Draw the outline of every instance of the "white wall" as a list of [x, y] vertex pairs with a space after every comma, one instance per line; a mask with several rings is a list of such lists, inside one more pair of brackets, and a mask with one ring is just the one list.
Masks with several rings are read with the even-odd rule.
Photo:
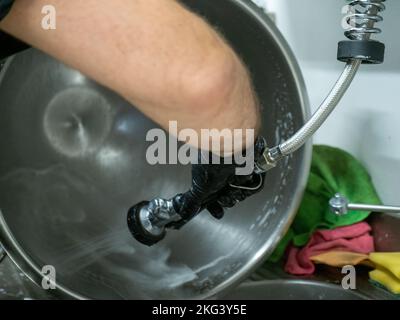
[[[385, 21], [378, 25], [383, 29], [383, 33], [375, 38], [387, 44], [386, 60], [385, 65], [363, 66], [354, 83], [338, 108], [316, 136], [313, 143], [326, 144], [342, 148], [352, 153], [367, 167], [384, 202], [400, 205], [399, 191], [400, 187], [400, 34], [400, 0], [386, 0], [387, 10], [382, 13]], [[276, 14], [276, 22], [292, 48], [300, 64], [306, 83], [313, 111], [318, 107], [339, 75], [344, 65], [336, 60], [337, 42], [345, 39], [341, 25], [341, 8], [347, 2], [340, 0], [254, 0], [266, 4], [268, 10]]]

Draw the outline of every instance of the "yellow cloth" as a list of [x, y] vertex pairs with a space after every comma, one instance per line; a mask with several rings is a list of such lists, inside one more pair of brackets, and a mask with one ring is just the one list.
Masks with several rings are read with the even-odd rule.
[[369, 275], [371, 279], [379, 283], [395, 294], [400, 294], [400, 253], [371, 253], [369, 256], [370, 261], [374, 263], [376, 267], [376, 269], [370, 272]]
[[310, 260], [318, 264], [323, 264], [328, 265], [334, 267], [342, 267], [348, 265], [358, 265], [360, 264], [373, 267], [374, 265], [368, 261], [368, 255], [366, 254], [342, 251], [332, 251], [324, 253], [311, 257]]
[[342, 267], [348, 265], [363, 265], [371, 267], [375, 269], [369, 273], [370, 279], [380, 284], [395, 294], [400, 294], [400, 253], [392, 252], [383, 253], [379, 252], [375, 253], [370, 253], [369, 255], [343, 251], [331, 251], [310, 257], [310, 260], [318, 264], [323, 264], [335, 267]]
[[400, 280], [400, 252], [377, 252], [375, 253], [370, 253], [369, 258], [375, 265], [379, 266], [388, 270], [397, 278]]

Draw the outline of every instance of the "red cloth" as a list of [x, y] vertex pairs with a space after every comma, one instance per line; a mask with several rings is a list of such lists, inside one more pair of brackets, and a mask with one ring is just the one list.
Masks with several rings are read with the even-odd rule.
[[303, 248], [299, 248], [292, 245], [288, 248], [288, 255], [285, 267], [285, 272], [295, 275], [310, 275], [314, 273], [315, 267], [310, 257], [330, 251], [344, 251], [368, 254], [369, 253], [374, 251], [374, 243], [373, 238], [370, 234], [371, 228], [366, 222], [363, 222], [352, 225], [338, 228], [331, 230], [317, 230], [313, 235], [307, 245]]

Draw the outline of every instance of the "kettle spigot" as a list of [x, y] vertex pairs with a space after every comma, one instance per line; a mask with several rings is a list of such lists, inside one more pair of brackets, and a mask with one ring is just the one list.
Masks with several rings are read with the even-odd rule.
[[168, 200], [157, 198], [150, 201], [143, 201], [135, 205], [128, 211], [127, 220], [129, 230], [135, 239], [148, 246], [154, 245], [165, 238], [167, 226], [171, 226], [181, 220], [181, 217], [179, 216], [174, 208], [173, 199]]
[[[189, 214], [181, 211], [182, 201], [186, 194], [179, 194], [171, 199], [156, 198], [150, 201], [143, 201], [130, 208], [127, 215], [127, 221], [128, 227], [131, 233], [136, 240], [148, 246], [152, 246], [163, 240], [166, 235], [167, 229], [172, 229], [179, 230], [190, 221], [214, 202], [216, 198], [216, 196], [211, 197], [206, 200], [201, 208]], [[222, 219], [224, 213], [214, 212], [209, 212], [213, 217], [218, 220]]]
[[395, 217], [400, 218], [400, 207], [398, 206], [377, 205], [367, 204], [360, 204], [352, 203], [344, 196], [340, 194], [336, 194], [331, 200], [330, 198], [329, 204], [331, 212], [339, 216], [348, 214], [350, 210], [351, 211], [365, 211], [382, 213], [386, 213]]

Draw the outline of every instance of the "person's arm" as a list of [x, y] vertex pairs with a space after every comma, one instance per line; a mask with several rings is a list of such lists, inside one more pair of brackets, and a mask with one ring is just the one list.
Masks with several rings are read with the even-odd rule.
[[[176, 120], [180, 129], [191, 128], [200, 133], [201, 129], [213, 128], [220, 129], [258, 129], [260, 117], [250, 78], [244, 65], [233, 51], [219, 35], [202, 19], [186, 9], [175, 0], [34, 0], [16, 0], [9, 14], [0, 23], [0, 29], [40, 49], [71, 66], [118, 93], [167, 130], [169, 121]], [[45, 30], [41, 28], [42, 6], [51, 4], [57, 9], [57, 30]]]

